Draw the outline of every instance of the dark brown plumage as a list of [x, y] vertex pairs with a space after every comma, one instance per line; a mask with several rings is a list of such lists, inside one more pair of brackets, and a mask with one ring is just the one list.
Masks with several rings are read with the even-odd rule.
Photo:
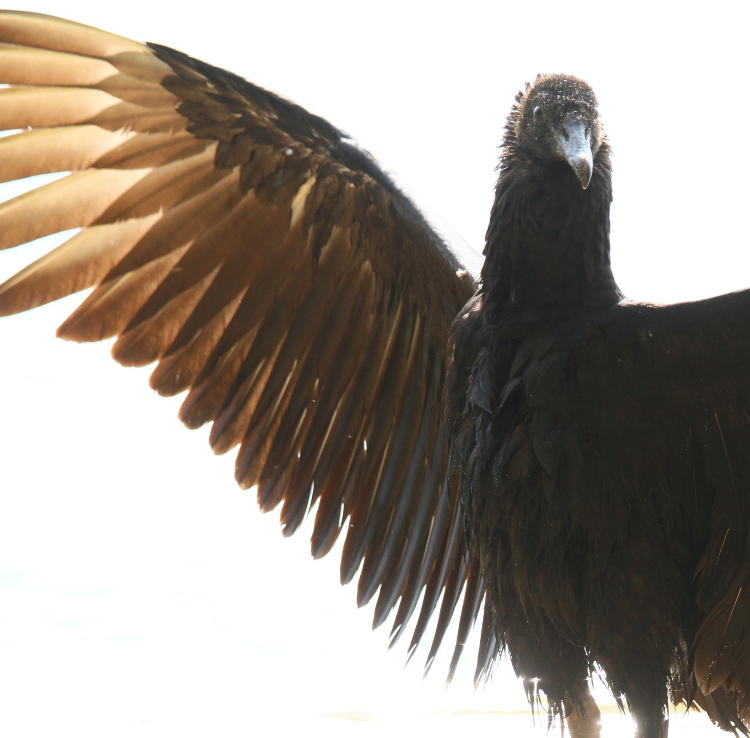
[[[723, 728], [744, 731], [750, 674], [744, 666], [746, 549], [748, 502], [746, 463], [741, 449], [750, 439], [750, 386], [744, 376], [750, 352], [744, 329], [750, 293], [739, 293], [697, 303], [662, 307], [624, 303], [610, 271], [609, 254], [610, 158], [590, 89], [576, 79], [547, 75], [521, 96], [509, 119], [478, 294], [456, 323], [450, 384], [453, 401], [452, 473], [462, 490], [471, 552], [486, 586], [485, 621], [493, 623], [494, 640], [508, 651], [519, 675], [537, 678], [554, 711], [573, 710], [588, 703], [586, 681], [597, 664], [604, 670], [614, 695], [622, 696], [636, 718], [641, 738], [665, 736], [667, 698], [698, 702]], [[587, 132], [594, 163], [590, 183], [580, 177], [569, 155], [571, 124]]]
[[262, 508], [280, 506], [285, 533], [292, 534], [317, 500], [312, 553], [322, 557], [343, 530], [342, 581], [358, 576], [358, 602], [376, 597], [376, 625], [395, 610], [394, 639], [416, 613], [412, 646], [423, 638], [431, 613], [439, 607], [430, 660], [461, 601], [454, 666], [478, 612], [483, 611], [478, 677], [506, 647], [520, 675], [538, 680], [554, 714], [566, 713], [575, 737], [599, 734], [586, 681], [596, 664], [603, 668], [614, 692], [636, 714], [641, 738], [662, 738], [667, 700], [698, 702], [723, 728], [743, 730], [748, 708], [747, 628], [748, 438], [748, 292], [662, 308], [623, 302], [609, 265], [610, 154], [590, 87], [573, 77], [544, 75], [520, 95], [508, 121], [481, 282], [477, 287], [418, 212], [374, 162], [328, 122], [223, 70], [158, 45], [148, 47], [77, 24], [33, 14], [2, 13], [0, 31], [0, 127], [22, 132], [0, 139], [0, 179], [71, 170], [72, 175], [0, 206], [0, 244], [4, 249], [73, 227], [83, 230], [0, 287], [0, 313], [10, 315], [92, 286], [94, 290], [60, 328], [60, 336], [86, 342], [116, 336], [113, 354], [122, 364], [157, 364], [150, 383], [162, 395], [188, 391], [180, 416], [190, 428], [212, 421], [211, 445], [219, 453], [238, 447], [237, 480], [244, 487], [256, 485]]

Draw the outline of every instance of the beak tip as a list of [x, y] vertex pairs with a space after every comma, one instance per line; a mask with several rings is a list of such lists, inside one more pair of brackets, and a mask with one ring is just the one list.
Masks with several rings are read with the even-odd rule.
[[586, 156], [578, 156], [569, 158], [569, 163], [581, 185], [582, 189], [586, 190], [591, 182], [592, 174], [592, 163], [590, 157]]

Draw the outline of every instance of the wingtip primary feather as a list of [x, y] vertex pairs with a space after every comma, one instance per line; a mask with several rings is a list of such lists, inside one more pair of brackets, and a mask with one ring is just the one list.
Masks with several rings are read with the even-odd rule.
[[128, 52], [143, 52], [144, 45], [121, 36], [73, 21], [53, 16], [30, 12], [3, 9], [0, 13], [0, 39], [5, 42], [44, 48], [52, 50], [105, 58]]

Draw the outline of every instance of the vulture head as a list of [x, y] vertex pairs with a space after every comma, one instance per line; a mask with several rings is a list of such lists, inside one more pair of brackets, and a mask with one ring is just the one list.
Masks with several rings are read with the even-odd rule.
[[569, 166], [583, 189], [587, 188], [591, 180], [594, 158], [602, 142], [603, 132], [598, 116], [596, 98], [591, 88], [583, 81], [575, 77], [566, 75], [539, 75], [533, 84], [517, 96], [517, 104], [511, 116], [508, 133], [513, 140], [516, 153], [524, 153], [537, 160], [563, 162]]

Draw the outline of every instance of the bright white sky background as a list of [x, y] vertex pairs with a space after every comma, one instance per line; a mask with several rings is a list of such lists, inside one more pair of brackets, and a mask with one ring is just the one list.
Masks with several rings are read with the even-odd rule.
[[[433, 735], [545, 735], [544, 718], [533, 733], [529, 716], [487, 714], [527, 709], [507, 664], [489, 688], [473, 696], [469, 655], [452, 688], [442, 689], [443, 664], [423, 683], [420, 662], [403, 671], [404, 650], [386, 653], [387, 631], [369, 632], [370, 611], [356, 611], [353, 588], [339, 588], [335, 562], [310, 562], [304, 537], [283, 541], [273, 515], [261, 516], [251, 495], [233, 485], [231, 458], [213, 458], [201, 433], [187, 433], [175, 418], [177, 403], [158, 399], [146, 386], [146, 372], [122, 369], [109, 359], [106, 345], [71, 345], [53, 338], [55, 327], [77, 302], [70, 300], [0, 324], [0, 736], [223, 736], [406, 736], [428, 731]], [[663, 301], [693, 299], [750, 286], [748, 211], [750, 165], [747, 24], [736, 3], [665, 3], [495, 2], [255, 2], [174, 3], [133, 0], [118, 3], [71, 0], [21, 4], [21, 9], [60, 14], [134, 38], [167, 44], [265, 85], [327, 118], [359, 140], [402, 182], [437, 223], [481, 252], [503, 122], [517, 88], [540, 71], [574, 72], [594, 85], [614, 150], [613, 262], [620, 285], [632, 299]], [[672, 736], [710, 734], [706, 723], [676, 716]], [[0, 254], [0, 274], [8, 275], [28, 259], [20, 252]], [[625, 718], [607, 717], [609, 736], [628, 735]]]

